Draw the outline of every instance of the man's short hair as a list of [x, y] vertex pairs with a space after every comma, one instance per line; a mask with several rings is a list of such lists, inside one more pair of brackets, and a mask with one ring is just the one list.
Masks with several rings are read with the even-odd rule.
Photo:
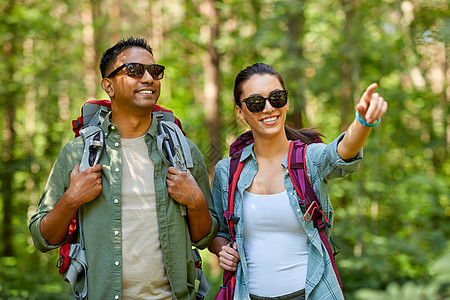
[[100, 61], [100, 69], [102, 78], [105, 78], [107, 74], [106, 73], [107, 69], [114, 64], [119, 54], [125, 50], [132, 47], [140, 47], [145, 49], [153, 56], [152, 49], [145, 38], [135, 37], [130, 36], [126, 39], [122, 39], [116, 44], [105, 51]]

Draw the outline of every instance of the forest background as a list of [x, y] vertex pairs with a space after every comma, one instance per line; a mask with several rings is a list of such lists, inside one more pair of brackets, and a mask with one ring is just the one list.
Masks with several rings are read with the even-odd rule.
[[[55, 266], [57, 250], [43, 255], [34, 248], [28, 230], [28, 219], [34, 211], [52, 165], [61, 147], [73, 138], [70, 121], [79, 115], [81, 105], [88, 99], [106, 99], [107, 95], [101, 90], [98, 63], [103, 51], [122, 38], [132, 35], [147, 38], [154, 50], [156, 61], [167, 66], [159, 104], [172, 109], [182, 121], [185, 130], [202, 151], [211, 174], [217, 161], [227, 155], [227, 145], [247, 128], [235, 118], [232, 94], [234, 76], [250, 63], [261, 62], [271, 64], [283, 75], [290, 94], [289, 122], [295, 127], [318, 127], [329, 143], [354, 120], [354, 106], [367, 86], [378, 81], [378, 90], [389, 103], [389, 110], [366, 144], [364, 161], [359, 172], [330, 184], [330, 194], [335, 210], [334, 240], [343, 248], [337, 260], [347, 299], [450, 299], [450, 265], [449, 128], [449, 63], [450, 17], [449, 2], [444, 0], [273, 0], [167, 0], [163, 1], [75, 0], [2, 0], [0, 4], [0, 149], [1, 153], [0, 232], [0, 299], [67, 299], [69, 285], [62, 280]], [[221, 273], [215, 257], [203, 250], [204, 265], [211, 287], [208, 299], [212, 299], [220, 285]]]

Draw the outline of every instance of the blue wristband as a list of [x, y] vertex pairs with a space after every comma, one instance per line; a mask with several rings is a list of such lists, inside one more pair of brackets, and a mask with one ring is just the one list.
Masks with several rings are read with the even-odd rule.
[[358, 121], [364, 126], [369, 127], [373, 127], [379, 124], [381, 120], [380, 117], [375, 123], [371, 124], [368, 123], [360, 117], [358, 111], [356, 111], [355, 115]]

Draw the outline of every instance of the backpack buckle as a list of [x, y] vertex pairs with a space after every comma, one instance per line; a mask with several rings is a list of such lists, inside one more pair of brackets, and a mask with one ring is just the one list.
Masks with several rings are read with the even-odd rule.
[[235, 216], [235, 214], [230, 212], [230, 211], [226, 210], [228, 211], [224, 211], [223, 216], [224, 216], [226, 220], [230, 220], [234, 222], [234, 224], [237, 224], [240, 219], [240, 218]]
[[[322, 222], [322, 218], [318, 217], [314, 218], [314, 220], [317, 224], [318, 226], [317, 227], [319, 231], [323, 230], [326, 226], [330, 227], [328, 220], [322, 210], [317, 201], [313, 201], [309, 206], [305, 213], [303, 217], [306, 222], [308, 222], [313, 218], [316, 211], [322, 214], [324, 222], [323, 220]], [[309, 213], [309, 218], [308, 216]]]

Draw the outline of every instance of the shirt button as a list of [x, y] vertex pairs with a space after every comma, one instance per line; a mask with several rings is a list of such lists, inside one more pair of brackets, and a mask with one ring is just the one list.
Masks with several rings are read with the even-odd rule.
[[114, 230], [114, 235], [116, 235], [116, 237], [119, 233], [120, 232], [116, 230], [115, 232]]
[[115, 295], [114, 299], [119, 299], [119, 296], [117, 295]]
[[114, 199], [114, 203], [117, 204], [119, 203], [119, 200], [118, 199]]
[[300, 212], [300, 209], [297, 209], [297, 212]]
[[117, 260], [114, 264], [117, 266], [119, 266], [120, 262], [118, 261]]
[[293, 195], [295, 194], [292, 192], [290, 192], [291, 197]]
[[115, 168], [115, 172], [119, 172], [119, 168]]
[[111, 130], [115, 130], [117, 128], [114, 126], [115, 125], [111, 126]]
[[120, 145], [118, 144], [120, 143], [116, 142], [113, 144], [117, 147]]

